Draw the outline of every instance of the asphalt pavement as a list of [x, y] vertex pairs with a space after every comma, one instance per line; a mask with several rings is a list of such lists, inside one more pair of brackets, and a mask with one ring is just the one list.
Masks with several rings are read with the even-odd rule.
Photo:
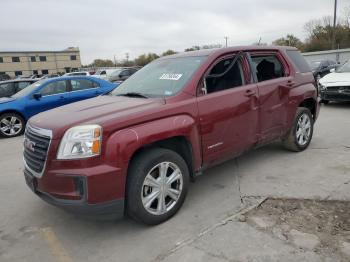
[[38, 198], [26, 186], [22, 172], [22, 137], [10, 139], [0, 139], [0, 261], [129, 261], [299, 261], [337, 261], [334, 257], [316, 253], [312, 250], [302, 249], [259, 230], [245, 222], [239, 221], [242, 213], [256, 206], [267, 198], [329, 199], [350, 200], [350, 104], [332, 104], [322, 107], [320, 117], [315, 126], [314, 137], [310, 147], [305, 151], [300, 153], [286, 152], [278, 142], [249, 152], [242, 156], [206, 171], [191, 185], [187, 199], [178, 214], [170, 220], [160, 225], [152, 227], [139, 224], [127, 218], [119, 221], [94, 221], [81, 218], [49, 205]]

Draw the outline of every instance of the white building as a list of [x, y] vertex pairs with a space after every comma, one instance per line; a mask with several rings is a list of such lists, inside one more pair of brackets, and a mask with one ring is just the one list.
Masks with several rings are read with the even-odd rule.
[[0, 52], [0, 74], [7, 74], [13, 77], [21, 75], [44, 74], [64, 73], [76, 70], [81, 67], [81, 61], [79, 48], [75, 47], [71, 47], [61, 51], [15, 51], [5, 52], [7, 51]]

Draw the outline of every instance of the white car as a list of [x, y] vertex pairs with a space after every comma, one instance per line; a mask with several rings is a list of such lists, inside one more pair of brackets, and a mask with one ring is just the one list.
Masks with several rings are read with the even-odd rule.
[[333, 72], [325, 76], [319, 80], [319, 86], [321, 98], [323, 103], [327, 104], [331, 101], [350, 101], [350, 60]]
[[73, 72], [64, 74], [64, 76], [90, 76], [90, 73], [85, 71], [80, 71], [78, 72]]
[[99, 78], [106, 80], [108, 80], [108, 79], [115, 71], [119, 71], [121, 69], [119, 68], [114, 68], [110, 69], [101, 69], [97, 70], [95, 74], [91, 76]]

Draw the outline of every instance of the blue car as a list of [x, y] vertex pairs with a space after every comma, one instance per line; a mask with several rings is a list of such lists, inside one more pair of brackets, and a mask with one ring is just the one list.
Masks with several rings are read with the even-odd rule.
[[86, 99], [92, 98], [111, 91], [119, 85], [98, 78], [81, 76], [72, 76], [68, 77], [60, 77], [42, 80], [35, 83], [25, 88], [11, 97], [0, 98], [0, 135], [4, 137], [13, 137], [22, 134], [25, 128], [25, 125], [28, 119], [33, 116], [44, 111], [48, 110], [71, 103]]

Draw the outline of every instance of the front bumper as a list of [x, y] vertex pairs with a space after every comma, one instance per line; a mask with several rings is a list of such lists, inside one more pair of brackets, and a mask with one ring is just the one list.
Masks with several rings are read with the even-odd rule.
[[40, 178], [37, 178], [31, 174], [28, 170], [25, 169], [24, 172], [26, 183], [31, 190], [38, 196], [45, 201], [50, 204], [61, 208], [72, 213], [82, 216], [92, 218], [101, 219], [113, 219], [122, 218], [124, 215], [124, 199], [116, 199], [103, 202], [95, 203], [89, 203], [87, 199], [88, 187], [87, 180], [82, 177], [79, 181], [77, 189], [77, 193], [81, 196], [76, 199], [71, 199], [57, 198], [54, 194], [44, 191], [40, 185]]
[[338, 102], [345, 101], [350, 101], [350, 92], [343, 92], [335, 91], [321, 90], [320, 95], [320, 96], [322, 100], [335, 101], [340, 101]]

